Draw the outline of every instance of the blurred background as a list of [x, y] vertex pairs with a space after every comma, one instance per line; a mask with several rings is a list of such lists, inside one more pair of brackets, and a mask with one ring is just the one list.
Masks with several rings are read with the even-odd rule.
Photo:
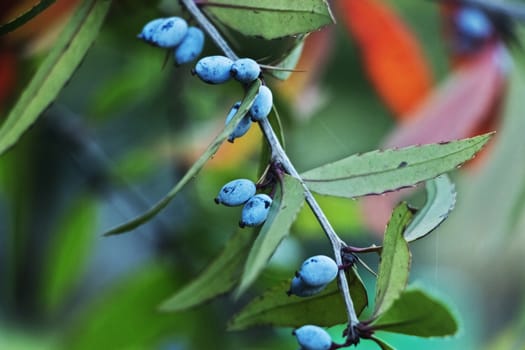
[[[255, 287], [236, 303], [228, 295], [189, 311], [172, 314], [156, 312], [157, 306], [192, 279], [216, 256], [236, 228], [239, 212], [216, 206], [212, 201], [222, 184], [234, 178], [258, 178], [259, 155], [264, 144], [256, 127], [233, 144], [225, 144], [205, 168], [156, 219], [128, 234], [102, 238], [101, 233], [145, 211], [169, 190], [221, 129], [228, 110], [244, 93], [236, 83], [208, 86], [190, 74], [191, 65], [175, 68], [166, 53], [135, 39], [145, 22], [159, 16], [186, 15], [173, 0], [150, 3], [128, 0], [115, 2], [99, 37], [66, 87], [19, 143], [0, 158], [0, 349], [297, 349], [290, 329], [259, 328], [241, 332], [226, 332], [227, 321], [257, 294], [290, 276], [307, 256], [331, 252], [327, 240], [306, 206]], [[525, 37], [519, 24], [495, 11], [460, 18], [464, 6], [453, 1], [367, 0], [340, 0], [331, 2], [337, 24], [312, 34], [307, 40], [296, 72], [284, 83], [268, 77], [282, 121], [288, 154], [300, 172], [358, 152], [388, 147], [451, 140], [497, 129], [495, 140], [472, 163], [452, 174], [458, 191], [457, 207], [443, 225], [426, 239], [413, 243], [412, 283], [422, 285], [451, 304], [462, 325], [459, 335], [449, 339], [423, 339], [385, 334], [384, 338], [398, 349], [525, 349], [525, 271], [522, 259], [525, 252], [525, 137], [523, 53], [518, 40]], [[59, 35], [62, 26], [77, 6], [77, 1], [57, 1], [32, 22], [0, 39], [0, 115], [3, 119]], [[356, 201], [324, 197], [317, 198], [340, 235], [353, 246], [379, 244], [389, 209], [401, 198], [398, 194]], [[223, 28], [237, 53], [270, 64], [294, 44], [291, 38], [265, 43]], [[3, 24], [34, 5], [29, 1], [3, 1], [0, 5], [0, 19]], [[407, 195], [414, 204], [421, 204], [425, 195], [413, 191]], [[209, 39], [203, 55], [220, 54]], [[373, 278], [364, 270], [362, 274], [373, 294]], [[339, 340], [342, 327], [332, 327], [331, 332]], [[376, 344], [363, 342], [359, 349], [374, 349]], [[362, 257], [375, 267], [375, 256]]]

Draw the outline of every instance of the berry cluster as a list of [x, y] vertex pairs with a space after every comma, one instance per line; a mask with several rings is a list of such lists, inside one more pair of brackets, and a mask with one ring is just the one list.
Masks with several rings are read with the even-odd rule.
[[242, 228], [246, 226], [252, 227], [260, 225], [266, 221], [272, 202], [272, 198], [265, 194], [256, 194], [256, 186], [251, 180], [245, 179], [237, 179], [224, 184], [215, 200], [216, 204], [223, 204], [227, 206], [238, 206], [244, 204], [241, 215], [241, 219], [238, 225]]
[[[234, 61], [224, 56], [207, 56], [199, 60], [196, 65], [193, 72], [203, 81], [210, 84], [218, 84], [223, 83], [233, 78], [246, 86], [261, 76], [261, 69], [258, 63], [252, 59], [248, 58], [241, 58]], [[247, 133], [251, 125], [251, 121], [256, 122], [268, 117], [273, 105], [273, 96], [271, 91], [266, 85], [261, 85], [257, 95], [248, 113], [243, 117], [227, 140], [231, 142]], [[233, 105], [226, 119], [226, 124], [230, 122], [240, 106], [240, 101]]]
[[[302, 297], [308, 297], [316, 294], [320, 292], [331, 282], [336, 278], [339, 268], [335, 261], [330, 257], [322, 255], [318, 255], [309, 258], [304, 261], [300, 269], [292, 280], [290, 288], [287, 294]], [[326, 350], [331, 348], [333, 343], [329, 334], [323, 329], [314, 325], [305, 325], [293, 331], [302, 350]]]
[[185, 20], [179, 17], [170, 17], [168, 18], [160, 18], [152, 20], [145, 25], [138, 37], [148, 43], [162, 48], [173, 49], [173, 55], [176, 65], [180, 65], [191, 62], [201, 54], [204, 46], [204, 34], [200, 28], [189, 26]]
[[[204, 43], [204, 35], [200, 29], [193, 27], [189, 27], [184, 19], [177, 17], [154, 19], [145, 25], [138, 37], [143, 40], [153, 45], [164, 48], [174, 49], [174, 57], [177, 65], [192, 61], [201, 53]], [[241, 228], [247, 226], [251, 227], [260, 225], [266, 221], [272, 202], [272, 198], [266, 194], [262, 193], [257, 194], [257, 186], [249, 179], [236, 179], [225, 184], [218, 193], [215, 202], [227, 206], [243, 206], [239, 224]], [[215, 55], [202, 58], [196, 64], [192, 73], [208, 84], [222, 84], [233, 78], [247, 87], [257, 79], [262, 79], [262, 73], [260, 65], [251, 58], [242, 58], [234, 60], [224, 56]], [[337, 277], [339, 267], [332, 258], [322, 255], [318, 255], [305, 260], [293, 279], [288, 294], [303, 297], [311, 296], [320, 292]], [[265, 85], [261, 85], [248, 112], [238, 123], [233, 132], [228, 136], [228, 141], [233, 143], [235, 139], [241, 137], [247, 133], [253, 122], [260, 122], [267, 118], [273, 106], [273, 98], [271, 90]], [[319, 326], [307, 325], [294, 330], [294, 334], [303, 350], [326, 350], [331, 348], [332, 344], [330, 335]], [[229, 124], [240, 108], [242, 102], [238, 101], [233, 105], [226, 118], [225, 124]]]

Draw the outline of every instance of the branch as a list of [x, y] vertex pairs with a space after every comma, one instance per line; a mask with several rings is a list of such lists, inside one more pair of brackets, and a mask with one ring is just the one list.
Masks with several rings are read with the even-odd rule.
[[[336, 262], [339, 266], [343, 265], [341, 251], [346, 245], [339, 237], [335, 231], [309, 189], [302, 179], [285, 152], [267, 118], [258, 123], [271, 149], [272, 155], [272, 161], [281, 164], [284, 170], [297, 179], [301, 184], [304, 190], [306, 201], [311, 209], [329, 240], [333, 250]], [[344, 270], [340, 270], [338, 276], [338, 284], [344, 299], [349, 320], [349, 330], [354, 336], [354, 326], [359, 323], [351, 297], [345, 272]]]
[[190, 12], [193, 17], [207, 33], [218, 47], [222, 50], [227, 57], [235, 61], [238, 57], [215, 27], [200, 10], [193, 0], [180, 0], [183, 6]]
[[[272, 156], [272, 161], [281, 164], [284, 170], [299, 181], [303, 187], [306, 201], [311, 209], [329, 240], [332, 247], [336, 263], [340, 266], [343, 265], [341, 250], [347, 246], [339, 237], [331, 225], [329, 221], [312, 194], [291, 162], [279, 141], [268, 119], [263, 119], [259, 125], [270, 147]], [[187, 9], [194, 18], [207, 33], [226, 56], [233, 60], [239, 58], [230, 47], [216, 28], [203, 14], [193, 0], [181, 0], [182, 5]], [[338, 283], [340, 291], [344, 299], [349, 322], [348, 330], [351, 337], [355, 339], [355, 331], [354, 327], [359, 323], [351, 297], [345, 271], [341, 269], [338, 274]]]

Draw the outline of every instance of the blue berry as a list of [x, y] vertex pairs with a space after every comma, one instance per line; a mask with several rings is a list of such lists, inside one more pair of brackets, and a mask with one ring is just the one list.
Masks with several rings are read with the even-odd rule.
[[241, 218], [239, 225], [241, 228], [247, 226], [251, 227], [260, 225], [265, 221], [267, 217], [272, 203], [272, 199], [268, 195], [264, 194], [257, 194], [248, 200], [242, 209]]
[[298, 342], [301, 347], [300, 350], [327, 350], [331, 348], [332, 344], [332, 340], [329, 334], [323, 328], [313, 325], [305, 325], [293, 331], [293, 335], [295, 335]]
[[166, 48], [171, 48], [175, 47], [181, 43], [187, 32], [188, 27], [187, 22], [183, 19], [179, 17], [172, 17], [168, 18], [165, 18], [155, 29], [152, 33], [151, 39], [149, 42], [159, 47]]
[[[229, 135], [228, 140], [229, 142], [233, 143], [235, 139], [240, 137], [247, 133], [252, 124], [250, 116], [247, 113], [239, 122], [233, 132]], [[242, 102], [236, 102], [230, 111], [226, 119], [225, 124], [228, 124], [234, 116], [238, 110]]]
[[254, 183], [250, 180], [246, 179], [236, 179], [225, 184], [221, 189], [218, 195], [215, 199], [216, 204], [223, 204], [227, 206], [236, 206], [244, 204], [254, 196], [256, 191], [256, 187]]
[[455, 16], [455, 23], [460, 34], [475, 40], [482, 40], [491, 36], [493, 31], [493, 26], [490, 20], [482, 10], [470, 7], [464, 7], [459, 9]]
[[250, 114], [253, 121], [260, 121], [267, 117], [272, 109], [273, 103], [273, 98], [271, 90], [266, 86], [262, 85], [259, 89], [258, 93], [250, 109]]
[[203, 49], [205, 39], [204, 34], [202, 30], [196, 27], [189, 27], [187, 31], [186, 35], [181, 42], [174, 52], [174, 56], [176, 65], [180, 65], [191, 62], [200, 55]]
[[260, 67], [258, 63], [252, 59], [248, 58], [242, 58], [235, 61], [231, 69], [231, 72], [234, 78], [240, 82], [245, 83], [250, 83], [257, 79], [260, 75], [261, 71]]
[[209, 56], [203, 58], [198, 61], [195, 67], [194, 72], [200, 79], [207, 83], [212, 84], [218, 84], [223, 83], [227, 81], [231, 78], [231, 68], [233, 64], [232, 60], [224, 56]]
[[154, 33], [158, 30], [157, 29], [162, 22], [164, 22], [164, 18], [159, 18], [150, 21], [144, 26], [141, 32], [137, 37], [149, 43], [151, 43], [153, 38]]
[[290, 288], [287, 292], [288, 295], [295, 295], [301, 297], [308, 297], [317, 294], [323, 290], [327, 285], [317, 286], [312, 287], [304, 283], [304, 281], [299, 277], [295, 276], [291, 282]]
[[322, 255], [318, 255], [309, 258], [303, 262], [302, 266], [298, 272], [298, 275], [306, 285], [313, 287], [326, 285], [336, 278], [339, 269], [337, 265], [334, 260], [329, 257]]

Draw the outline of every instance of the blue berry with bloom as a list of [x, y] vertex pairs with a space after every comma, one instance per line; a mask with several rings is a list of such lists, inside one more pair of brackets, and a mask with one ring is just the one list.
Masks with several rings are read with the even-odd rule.
[[256, 186], [251, 180], [247, 179], [236, 179], [225, 184], [221, 189], [214, 201], [218, 204], [223, 204], [227, 206], [238, 206], [244, 204], [254, 196], [256, 192]]
[[327, 331], [322, 328], [318, 326], [312, 325], [306, 325], [292, 331], [294, 336], [295, 335], [298, 342], [301, 347], [300, 350], [329, 350], [332, 346], [333, 343], [331, 338]]
[[336, 278], [339, 268], [333, 259], [327, 256], [321, 255], [316, 255], [305, 260], [297, 274], [306, 285], [313, 287], [325, 286]]
[[194, 60], [201, 54], [204, 47], [205, 38], [204, 34], [202, 30], [196, 27], [189, 27], [187, 31], [186, 35], [182, 40], [180, 44], [175, 48], [174, 53], [175, 64], [180, 65], [188, 63]]
[[251, 107], [249, 112], [253, 121], [260, 121], [266, 118], [269, 114], [272, 108], [273, 104], [273, 96], [271, 91], [266, 85], [261, 85], [259, 89], [258, 93]]
[[196, 65], [194, 69], [194, 73], [202, 80], [207, 83], [212, 84], [219, 84], [223, 83], [227, 81], [231, 78], [231, 68], [233, 64], [233, 61], [227, 57], [223, 56], [215, 55], [217, 56], [211, 56], [205, 57], [199, 60]]
[[247, 226], [251, 227], [260, 225], [265, 222], [268, 216], [272, 201], [271, 197], [265, 194], [257, 194], [248, 200], [245, 204], [242, 210], [241, 217], [239, 224], [240, 228]]
[[[229, 135], [228, 140], [229, 142], [233, 143], [235, 139], [240, 137], [247, 133], [250, 128], [252, 123], [251, 118], [247, 113], [238, 123], [235, 128], [233, 132]], [[237, 112], [241, 104], [240, 100], [239, 102], [235, 103], [228, 115], [224, 124], [228, 124]]]
[[248, 58], [242, 58], [235, 61], [232, 66], [231, 71], [233, 77], [238, 81], [247, 84], [252, 82], [257, 79], [260, 75], [261, 71], [260, 67], [258, 63], [252, 59]]

